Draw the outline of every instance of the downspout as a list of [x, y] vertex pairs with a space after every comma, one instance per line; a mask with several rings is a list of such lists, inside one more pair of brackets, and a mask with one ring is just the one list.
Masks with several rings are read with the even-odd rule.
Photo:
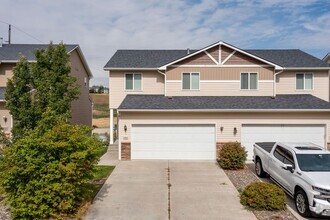
[[279, 72], [275, 72], [274, 70], [274, 75], [273, 90], [273, 98], [277, 97], [276, 96], [276, 76], [284, 71], [284, 69], [280, 70]]
[[159, 73], [163, 75], [164, 75], [164, 94], [166, 97], [166, 74], [162, 72], [159, 70], [157, 70], [158, 72]]

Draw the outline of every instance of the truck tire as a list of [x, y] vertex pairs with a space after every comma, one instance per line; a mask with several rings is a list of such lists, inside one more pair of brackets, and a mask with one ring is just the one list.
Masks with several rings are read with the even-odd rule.
[[310, 212], [308, 199], [306, 193], [302, 190], [300, 190], [296, 192], [294, 197], [296, 209], [299, 214], [304, 217], [311, 217], [311, 212]]
[[265, 177], [267, 173], [263, 170], [262, 163], [260, 159], [258, 159], [260, 158], [256, 159], [255, 167], [255, 171], [258, 177]]

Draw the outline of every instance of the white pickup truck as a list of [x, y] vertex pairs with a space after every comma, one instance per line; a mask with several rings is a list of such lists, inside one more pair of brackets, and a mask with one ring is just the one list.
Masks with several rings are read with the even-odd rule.
[[313, 215], [326, 216], [330, 216], [330, 152], [318, 146], [311, 143], [286, 143], [262, 142], [254, 144], [254, 156], [255, 168], [256, 174], [260, 177], [265, 177], [268, 173], [272, 180], [285, 190], [290, 196], [294, 198], [296, 208], [299, 214], [305, 217]]

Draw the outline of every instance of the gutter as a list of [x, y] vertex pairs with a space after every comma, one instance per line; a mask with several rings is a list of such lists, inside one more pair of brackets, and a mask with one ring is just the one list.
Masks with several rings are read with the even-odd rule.
[[284, 69], [280, 70], [279, 72], [275, 72], [274, 70], [273, 88], [273, 96], [275, 99], [276, 95], [276, 76], [284, 71]]
[[159, 70], [156, 71], [164, 76], [164, 96], [166, 96], [166, 90], [167, 92], [166, 87], [166, 74], [162, 72]]
[[123, 112], [230, 112], [279, 112], [330, 112], [330, 109], [118, 109], [118, 111]]

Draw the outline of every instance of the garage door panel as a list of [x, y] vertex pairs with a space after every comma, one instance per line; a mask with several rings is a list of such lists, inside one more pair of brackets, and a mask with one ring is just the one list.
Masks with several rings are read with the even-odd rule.
[[242, 125], [241, 143], [245, 147], [248, 152], [248, 159], [253, 159], [253, 144], [256, 142], [309, 142], [314, 143], [320, 146], [324, 147], [325, 143], [325, 125]]
[[206, 160], [215, 159], [215, 125], [132, 125], [132, 132], [131, 153], [132, 159], [199, 159]]

